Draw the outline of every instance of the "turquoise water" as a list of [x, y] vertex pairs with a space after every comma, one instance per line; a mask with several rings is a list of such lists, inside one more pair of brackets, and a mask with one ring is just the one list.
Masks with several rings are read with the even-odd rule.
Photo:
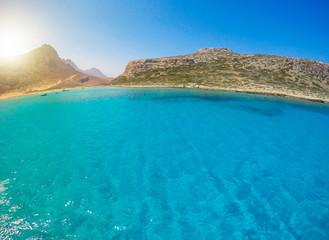
[[184, 89], [144, 89], [98, 88], [48, 94], [46, 97], [32, 96], [0, 103], [0, 239], [318, 239], [329, 239], [329, 105], [255, 95]]

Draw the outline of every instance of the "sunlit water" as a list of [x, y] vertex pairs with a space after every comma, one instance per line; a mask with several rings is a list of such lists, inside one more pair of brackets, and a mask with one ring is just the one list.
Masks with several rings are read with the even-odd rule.
[[44, 97], [32, 96], [0, 103], [0, 239], [260, 239], [329, 239], [329, 105], [253, 95], [209, 91], [178, 89], [143, 89], [99, 88], [56, 93], [51, 93]]

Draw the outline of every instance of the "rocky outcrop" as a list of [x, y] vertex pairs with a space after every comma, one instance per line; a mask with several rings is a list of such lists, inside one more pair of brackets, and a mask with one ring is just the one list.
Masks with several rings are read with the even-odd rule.
[[177, 58], [171, 57], [173, 58], [160, 58], [152, 59], [138, 60], [130, 62], [128, 64], [123, 75], [129, 76], [133, 76], [141, 72], [145, 72], [156, 68], [157, 69], [172, 67], [176, 66], [192, 64], [196, 62], [192, 59], [188, 58]]
[[242, 63], [247, 67], [252, 67], [259, 70], [266, 70], [273, 71], [288, 70], [288, 72], [292, 74], [296, 74], [296, 76], [308, 76], [316, 79], [322, 82], [329, 84], [329, 64], [313, 60], [297, 58], [285, 57], [281, 56], [265, 55], [240, 55], [240, 58], [242, 58]]

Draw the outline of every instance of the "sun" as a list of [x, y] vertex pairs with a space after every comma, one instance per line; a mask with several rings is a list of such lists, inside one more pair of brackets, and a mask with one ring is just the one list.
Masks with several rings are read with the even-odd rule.
[[6, 29], [6, 27], [1, 27], [0, 30], [0, 58], [5, 58], [14, 56], [22, 54], [26, 52], [27, 46], [27, 39], [28, 37], [23, 29], [13, 28], [9, 28], [9, 25]]
[[10, 32], [6, 33], [2, 33], [0, 39], [0, 57], [2, 58], [11, 57], [17, 55], [19, 55], [23, 53], [25, 49], [24, 42], [24, 38], [18, 33], [13, 32]]

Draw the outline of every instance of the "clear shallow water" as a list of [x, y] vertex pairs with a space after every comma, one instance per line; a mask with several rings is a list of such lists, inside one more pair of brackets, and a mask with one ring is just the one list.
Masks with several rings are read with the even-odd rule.
[[181, 89], [141, 89], [99, 88], [47, 94], [46, 97], [32, 96], [0, 103], [0, 239], [213, 239], [329, 239], [329, 105], [243, 94]]

